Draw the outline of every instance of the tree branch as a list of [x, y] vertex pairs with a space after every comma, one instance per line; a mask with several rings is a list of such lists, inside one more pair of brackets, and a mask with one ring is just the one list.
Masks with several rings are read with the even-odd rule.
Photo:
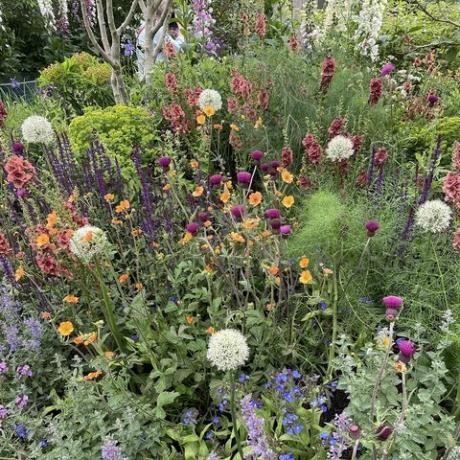
[[113, 12], [113, 4], [112, 0], [106, 0], [107, 21], [108, 23], [110, 33], [112, 37], [116, 36], [117, 35], [117, 31]]
[[80, 0], [81, 7], [83, 20], [86, 32], [92, 44], [97, 50], [101, 55], [106, 62], [113, 66], [114, 62], [109, 55], [101, 46], [98, 42], [91, 27], [86, 8], [86, 4], [85, 0]]
[[448, 24], [453, 26], [457, 28], [460, 28], [460, 24], [450, 20], [449, 19], [439, 18], [435, 17], [432, 13], [431, 14], [425, 6], [421, 4], [419, 0], [407, 0], [405, 1], [409, 4], [415, 4], [416, 7], [426, 15], [434, 21]]
[[159, 52], [162, 48], [166, 33], [167, 28], [166, 26], [169, 20], [170, 14], [170, 7], [173, 0], [167, 0], [167, 4], [161, 18], [152, 30], [154, 36], [162, 26], [163, 28], [162, 33], [160, 37], [159, 41], [157, 45], [153, 51], [153, 59], [155, 63], [155, 61]]
[[104, 11], [104, 7], [102, 1], [103, 0], [96, 0], [96, 8], [99, 28], [103, 47], [106, 52], [109, 53], [111, 48], [110, 43], [108, 39], [106, 24]]
[[128, 26], [132, 19], [139, 2], [139, 0], [134, 0], [126, 17], [122, 24], [118, 27], [117, 32], [120, 36], [126, 28]]

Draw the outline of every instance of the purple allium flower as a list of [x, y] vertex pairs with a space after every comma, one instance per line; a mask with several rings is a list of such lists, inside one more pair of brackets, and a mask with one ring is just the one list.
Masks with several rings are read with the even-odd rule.
[[369, 220], [366, 224], [366, 228], [368, 233], [369, 238], [370, 237], [374, 236], [377, 231], [379, 230], [380, 226], [380, 225], [377, 221], [373, 220]]
[[382, 441], [384, 441], [388, 439], [391, 435], [393, 432], [393, 427], [392, 427], [388, 425], [381, 425], [377, 430], [376, 434], [378, 439]]
[[246, 211], [244, 205], [233, 205], [231, 209], [231, 213], [234, 218], [238, 220], [243, 218], [244, 215]]
[[265, 155], [266, 154], [262, 151], [258, 150], [255, 150], [250, 153], [251, 158], [256, 161], [260, 161]]
[[158, 161], [159, 166], [163, 168], [163, 169], [167, 169], [169, 166], [172, 160], [169, 156], [163, 156], [159, 158]]
[[395, 70], [395, 68], [394, 64], [390, 63], [387, 63], [383, 65], [380, 70], [380, 75], [383, 77], [387, 76]]
[[281, 222], [280, 219], [271, 219], [269, 223], [272, 229], [275, 230], [279, 230], [281, 226]]
[[289, 225], [281, 225], [279, 229], [281, 235], [290, 235], [291, 233], [291, 226]]
[[15, 426], [15, 430], [18, 437], [23, 441], [27, 439], [27, 431], [24, 425], [22, 424], [16, 424]]
[[32, 377], [33, 375], [33, 373], [29, 365], [27, 364], [22, 364], [24, 365], [19, 365], [17, 369], [17, 373], [21, 376], [26, 377]]
[[399, 359], [407, 364], [416, 352], [416, 346], [412, 341], [403, 339], [399, 339], [397, 342], [398, 347], [400, 352]]
[[212, 186], [216, 186], [220, 184], [223, 180], [223, 176], [219, 174], [215, 174], [210, 176], [209, 181]]
[[25, 145], [18, 141], [14, 141], [12, 145], [12, 150], [13, 154], [20, 155], [24, 152], [25, 147], [23, 146]]
[[431, 92], [427, 95], [426, 99], [430, 107], [432, 107], [438, 103], [440, 99], [439, 96], [438, 96], [432, 92]]
[[276, 455], [274, 451], [270, 447], [268, 439], [264, 431], [264, 420], [256, 415], [252, 402], [251, 394], [244, 397], [241, 401], [241, 412], [248, 431], [248, 444], [252, 447], [251, 457], [266, 460], [275, 459]]
[[237, 173], [237, 180], [240, 185], [247, 185], [251, 182], [252, 176], [252, 174], [246, 171], [242, 171]]
[[399, 309], [400, 309], [403, 303], [403, 299], [402, 298], [398, 296], [391, 295], [383, 298], [383, 302], [386, 307], [386, 308]]
[[198, 232], [199, 226], [200, 225], [194, 222], [193, 222], [187, 224], [186, 227], [187, 232], [192, 233], [190, 234], [194, 235]]
[[28, 395], [24, 394], [20, 394], [16, 397], [15, 402], [16, 406], [20, 409], [22, 409], [26, 407], [28, 403], [29, 398]]
[[116, 441], [111, 440], [107, 440], [101, 449], [101, 456], [103, 460], [121, 460], [121, 450]]
[[268, 219], [279, 219], [280, 217], [280, 212], [278, 209], [274, 208], [270, 208], [265, 211], [264, 216]]
[[9, 369], [7, 364], [4, 360], [3, 362], [0, 362], [0, 374], [6, 373], [8, 370]]
[[209, 220], [209, 213], [204, 211], [200, 212], [199, 211], [198, 216], [199, 220], [204, 223], [205, 222]]
[[2, 405], [0, 405], [0, 420], [5, 419], [8, 415], [8, 409]]

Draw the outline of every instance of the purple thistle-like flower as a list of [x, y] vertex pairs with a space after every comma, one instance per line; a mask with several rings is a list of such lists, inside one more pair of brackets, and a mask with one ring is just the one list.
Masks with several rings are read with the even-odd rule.
[[395, 70], [395, 68], [394, 64], [390, 63], [387, 63], [383, 65], [380, 70], [380, 75], [383, 77], [387, 76]]
[[121, 460], [121, 450], [116, 441], [111, 440], [107, 440], [101, 449], [101, 456], [103, 460]]
[[241, 400], [241, 409], [242, 415], [248, 430], [248, 444], [252, 447], [252, 452], [245, 458], [250, 459], [255, 459], [270, 460], [275, 458], [276, 456], [275, 452], [271, 449], [266, 435], [264, 431], [264, 420], [256, 415], [256, 414], [250, 393]]
[[289, 225], [281, 225], [279, 229], [280, 234], [286, 236], [291, 234], [291, 226]]

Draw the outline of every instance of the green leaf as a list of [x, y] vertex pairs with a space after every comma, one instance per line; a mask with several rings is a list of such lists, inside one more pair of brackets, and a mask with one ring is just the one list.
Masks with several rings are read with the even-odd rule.
[[158, 418], [163, 419], [166, 417], [166, 413], [163, 409], [163, 407], [173, 403], [175, 400], [180, 394], [177, 392], [163, 392], [158, 395], [157, 400], [157, 406], [155, 410], [155, 413]]

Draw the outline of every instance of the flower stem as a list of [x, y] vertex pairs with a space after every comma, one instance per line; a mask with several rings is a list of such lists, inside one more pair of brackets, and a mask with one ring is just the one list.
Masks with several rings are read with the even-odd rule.
[[234, 371], [231, 375], [231, 412], [234, 432], [237, 445], [238, 452], [242, 460], [244, 459], [244, 454], [242, 449], [241, 442], [239, 434], [237, 427], [237, 423], [236, 412], [235, 401], [236, 379], [237, 371]]
[[333, 291], [332, 314], [332, 331], [331, 344], [329, 350], [328, 362], [327, 379], [328, 382], [332, 376], [333, 364], [332, 362], [335, 356], [335, 349], [337, 337], [338, 324], [337, 317], [338, 291], [337, 282], [338, 271], [339, 267], [336, 268], [333, 278]]

